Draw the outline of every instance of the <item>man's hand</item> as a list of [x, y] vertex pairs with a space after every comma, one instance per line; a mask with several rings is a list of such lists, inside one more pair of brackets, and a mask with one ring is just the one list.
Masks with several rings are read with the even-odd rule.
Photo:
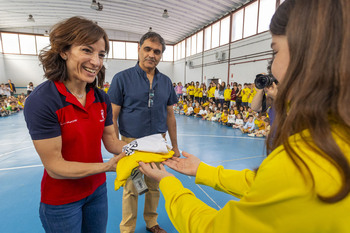
[[155, 163], [150, 163], [152, 164], [147, 163], [139, 162], [140, 167], [139, 168], [140, 171], [144, 174], [150, 178], [156, 180], [158, 183], [162, 179], [169, 176], [174, 176], [174, 175], [166, 171], [163, 165], [161, 163], [158, 168]]
[[201, 161], [200, 160], [200, 159], [186, 152], [183, 152], [182, 155], [186, 158], [181, 158], [173, 157], [163, 162], [163, 163], [174, 170], [186, 175], [195, 176], [197, 172], [198, 167]]
[[177, 148], [173, 147], [172, 150], [174, 151], [174, 155], [172, 156], [176, 157], [180, 157], [181, 155], [179, 149], [176, 147]]

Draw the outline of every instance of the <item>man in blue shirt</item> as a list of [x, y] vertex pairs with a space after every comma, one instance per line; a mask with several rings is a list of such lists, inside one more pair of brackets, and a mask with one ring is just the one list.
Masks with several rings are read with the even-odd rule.
[[[154, 32], [149, 32], [141, 37], [138, 48], [138, 62], [136, 66], [120, 72], [114, 76], [108, 92], [112, 104], [114, 123], [116, 133], [120, 132], [122, 140], [128, 143], [137, 138], [159, 133], [165, 134], [168, 131], [175, 155], [179, 158], [180, 154], [177, 144], [176, 121], [172, 105], [178, 102], [171, 80], [165, 75], [159, 72], [156, 67], [160, 60], [165, 49], [165, 43], [163, 38], [158, 34]], [[123, 197], [123, 211], [122, 221], [120, 225], [120, 232], [124, 233], [134, 232], [136, 224], [138, 194], [130, 177], [124, 186]], [[157, 223], [157, 209], [159, 198], [158, 182], [145, 177], [145, 181], [149, 190], [146, 194], [145, 199], [144, 216], [147, 230], [153, 232], [165, 232]]]

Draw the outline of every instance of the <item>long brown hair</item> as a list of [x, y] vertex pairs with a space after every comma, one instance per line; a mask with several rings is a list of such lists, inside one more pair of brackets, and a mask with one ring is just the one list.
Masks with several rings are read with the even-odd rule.
[[[87, 45], [93, 44], [102, 38], [105, 40], [105, 50], [107, 54], [109, 50], [109, 40], [105, 31], [94, 22], [81, 17], [73, 17], [56, 24], [53, 28], [50, 34], [50, 45], [41, 51], [39, 55], [39, 59], [43, 67], [45, 77], [52, 81], [60, 81], [62, 82], [68, 79], [66, 61], [61, 58], [60, 53], [63, 52], [68, 51], [73, 44], [80, 45], [86, 44]], [[102, 88], [105, 78], [105, 67], [103, 66], [97, 75], [97, 85]], [[87, 85], [92, 87], [96, 86], [96, 79], [94, 82]]]
[[288, 139], [292, 135], [300, 133], [307, 128], [314, 144], [309, 143], [306, 134], [301, 134], [302, 140], [314, 151], [334, 165], [343, 178], [342, 186], [336, 194], [330, 197], [318, 196], [322, 201], [332, 203], [340, 201], [350, 193], [350, 169], [349, 162], [335, 141], [332, 135], [332, 127], [336, 124], [344, 130], [339, 134], [346, 143], [350, 144], [350, 108], [347, 107], [350, 102], [350, 93], [348, 89], [350, 85], [350, 68], [349, 64], [350, 58], [350, 0], [286, 0], [277, 10], [270, 28], [273, 35], [278, 28], [275, 24], [283, 18], [283, 14], [290, 13], [290, 17], [286, 16], [287, 20], [285, 33], [287, 37], [290, 54], [290, 62], [283, 81], [278, 87], [278, 92], [275, 102], [276, 116], [271, 133], [268, 138], [267, 145], [268, 153], [282, 144], [292, 160], [297, 166], [300, 171], [307, 169], [310, 174], [310, 170], [302, 159], [293, 149]]

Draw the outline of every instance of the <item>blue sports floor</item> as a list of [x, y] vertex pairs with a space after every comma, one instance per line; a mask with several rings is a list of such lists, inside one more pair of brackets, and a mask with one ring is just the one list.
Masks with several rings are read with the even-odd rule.
[[[9, 117], [0, 117], [0, 233], [43, 233], [38, 211], [40, 198], [40, 184], [43, 168], [39, 157], [36, 153], [26, 127], [22, 111]], [[251, 138], [242, 134], [239, 130], [220, 125], [213, 122], [204, 121], [191, 117], [176, 115], [178, 135], [178, 143], [180, 149], [195, 155], [208, 164], [215, 166], [222, 165], [228, 169], [236, 169], [241, 170], [247, 168], [253, 169], [258, 167], [265, 155], [264, 138]], [[193, 191], [197, 197], [212, 207], [218, 209], [222, 208], [226, 202], [235, 198], [227, 194], [222, 193], [205, 186], [196, 185], [193, 178], [172, 171], [182, 182], [185, 187]], [[107, 232], [113, 233], [119, 232], [119, 225], [121, 218], [122, 189], [115, 191], [113, 186], [116, 173], [107, 173], [109, 213]], [[167, 216], [164, 206], [164, 199], [161, 194], [158, 210], [159, 215], [157, 223], [169, 233], [177, 232]], [[135, 232], [141, 233], [146, 232], [143, 216], [144, 195], [139, 198], [139, 215]], [[103, 157], [107, 159], [112, 156], [103, 147]]]

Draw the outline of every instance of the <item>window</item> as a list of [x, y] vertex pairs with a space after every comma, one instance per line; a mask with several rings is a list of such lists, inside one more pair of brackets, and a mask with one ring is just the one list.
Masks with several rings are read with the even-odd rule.
[[126, 58], [125, 47], [125, 42], [121, 42], [113, 41], [113, 56], [111, 57], [118, 59], [124, 59]]
[[243, 27], [243, 9], [238, 11], [232, 15], [232, 29], [231, 42], [241, 39], [242, 39]]
[[185, 46], [186, 44], [184, 39], [181, 43], [181, 59], [185, 58]]
[[204, 49], [205, 51], [211, 49], [211, 26], [210, 26], [205, 29], [204, 45]]
[[36, 55], [36, 49], [35, 36], [33, 35], [21, 35], [20, 33], [19, 37], [20, 45], [21, 54], [29, 54]]
[[166, 45], [166, 50], [164, 52], [162, 58], [163, 56], [163, 61], [173, 61], [173, 58], [174, 46], [168, 45]]
[[203, 48], [203, 31], [201, 31], [197, 33], [197, 53], [198, 53], [202, 52]]
[[182, 50], [181, 52], [182, 48], [182, 42], [178, 44], [178, 59], [179, 61], [182, 57], [181, 54]]
[[2, 33], [3, 47], [4, 53], [15, 53], [19, 54], [20, 53], [19, 49], [19, 45], [18, 34]]
[[260, 0], [259, 14], [258, 33], [269, 30], [269, 25], [272, 17], [275, 11], [276, 2], [272, 0]]
[[109, 41], [109, 50], [108, 57], [104, 57], [107, 58], [113, 58], [113, 41]]
[[244, 37], [247, 37], [253, 35], [257, 33], [257, 17], [258, 5], [258, 1], [255, 2], [245, 7], [244, 26]]
[[126, 59], [136, 59], [137, 61], [138, 57], [138, 43], [134, 43], [126, 42]]
[[2, 53], [3, 52], [2, 47], [2, 41], [0, 39], [0, 53]]
[[211, 48], [214, 48], [219, 46], [220, 30], [220, 21], [218, 21], [218, 22], [212, 25], [212, 44]]
[[229, 39], [230, 25], [230, 18], [229, 16], [221, 20], [220, 37], [220, 46], [225, 44], [229, 43]]
[[36, 45], [37, 53], [38, 54], [40, 54], [40, 51], [45, 48], [45, 47], [50, 46], [50, 42], [49, 37], [45, 36], [36, 36], [36, 40], [37, 46]]
[[174, 61], [177, 61], [178, 59], [178, 53], [177, 48], [178, 50], [178, 44], [176, 44], [173, 48], [174, 52], [173, 50], [174, 54]]
[[192, 55], [196, 54], [197, 40], [197, 36], [196, 34], [192, 36], [191, 39], [191, 55]]
[[191, 54], [191, 37], [190, 37], [186, 39], [186, 57], [190, 56]]

